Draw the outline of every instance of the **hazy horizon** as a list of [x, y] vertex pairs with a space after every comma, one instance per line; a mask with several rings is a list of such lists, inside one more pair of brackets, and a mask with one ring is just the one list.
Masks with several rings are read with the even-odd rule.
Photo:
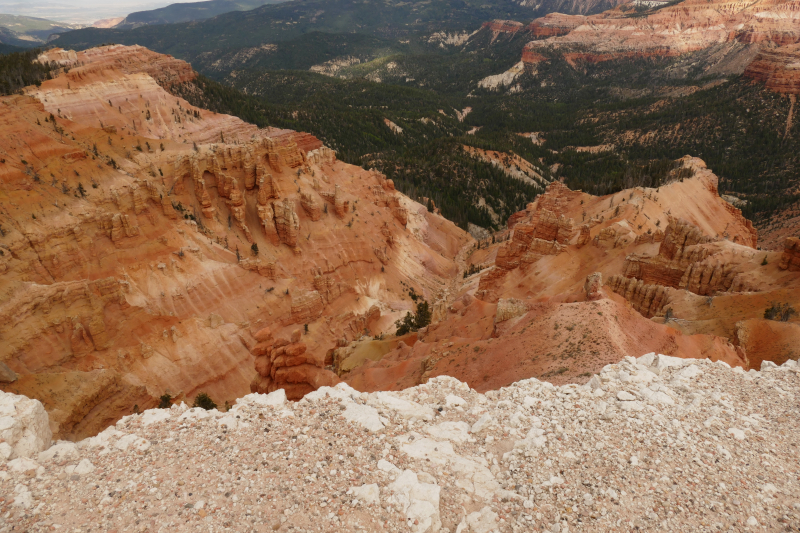
[[69, 23], [90, 24], [98, 20], [116, 17], [122, 17], [134, 12], [159, 8], [171, 4], [193, 2], [198, 0], [91, 0], [66, 0], [62, 1], [30, 0], [24, 2], [19, 0], [0, 0], [0, 13], [43, 18], [56, 21]]

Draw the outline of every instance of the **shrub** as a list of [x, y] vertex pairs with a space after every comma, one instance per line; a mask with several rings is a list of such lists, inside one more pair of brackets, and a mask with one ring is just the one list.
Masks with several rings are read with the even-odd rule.
[[217, 404], [212, 400], [208, 394], [204, 392], [200, 392], [195, 398], [194, 402], [193, 407], [198, 407], [202, 408], [206, 410], [211, 410], [216, 408]]
[[764, 319], [786, 322], [790, 319], [792, 315], [796, 314], [796, 310], [787, 303], [780, 303], [772, 302], [772, 306], [764, 311]]
[[[416, 313], [407, 313], [403, 319], [396, 321], [397, 330], [396, 334], [399, 336], [404, 335], [410, 332], [416, 331], [427, 326], [431, 323], [432, 314], [430, 308], [429, 303], [416, 294], [411, 297], [417, 302], [416, 307]], [[410, 295], [414, 292], [412, 290]]]
[[158, 406], [158, 408], [165, 409], [170, 408], [172, 404], [172, 398], [170, 394], [164, 393], [160, 398], [160, 402]]

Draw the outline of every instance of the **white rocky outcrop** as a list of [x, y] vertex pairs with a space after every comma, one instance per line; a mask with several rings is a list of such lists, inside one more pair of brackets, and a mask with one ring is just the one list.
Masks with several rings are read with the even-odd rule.
[[33, 458], [20, 457], [0, 465], [0, 495], [8, 503], [5, 526], [21, 530], [79, 528], [89, 520], [100, 530], [142, 530], [393, 531], [469, 533], [548, 531], [674, 531], [781, 530], [800, 521], [800, 490], [797, 448], [800, 443], [800, 422], [796, 400], [800, 387], [800, 366], [792, 360], [779, 367], [766, 362], [760, 371], [745, 372], [720, 363], [649, 354], [607, 366], [584, 385], [557, 386], [531, 378], [483, 395], [452, 378], [440, 377], [401, 392], [361, 393], [344, 384], [319, 389], [298, 402], [287, 402], [283, 391], [245, 396], [228, 412], [193, 410], [183, 404], [127, 417], [96, 436], [77, 443], [58, 442]]
[[503, 73], [486, 77], [478, 82], [478, 87], [490, 90], [494, 90], [511, 85], [518, 77], [524, 73], [525, 69], [525, 65], [521, 60]]
[[49, 418], [41, 402], [19, 395], [0, 391], [0, 459], [5, 460], [14, 459], [20, 457], [32, 457], [50, 446], [52, 435], [49, 423]]

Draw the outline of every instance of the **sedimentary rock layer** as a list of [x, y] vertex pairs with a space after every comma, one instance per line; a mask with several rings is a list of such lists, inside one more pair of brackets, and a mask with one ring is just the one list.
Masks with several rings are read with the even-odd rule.
[[[472, 239], [457, 227], [392, 189], [383, 175], [338, 162], [334, 153], [312, 135], [273, 128], [259, 129], [236, 118], [199, 109], [166, 90], [195, 76], [187, 63], [137, 47], [110, 46], [80, 52], [48, 51], [42, 60], [61, 62], [71, 68], [23, 94], [0, 98], [0, 330], [0, 388], [40, 399], [48, 411], [54, 438], [81, 438], [94, 434], [123, 415], [155, 406], [164, 393], [191, 402], [201, 390], [221, 405], [247, 393], [256, 374], [253, 362], [254, 333], [269, 325], [278, 338], [290, 338], [293, 330], [302, 327], [308, 364], [320, 369], [329, 351], [372, 328], [375, 336], [412, 306], [406, 295], [393, 291], [402, 282], [433, 302], [445, 296], [442, 287], [457, 274], [456, 254]], [[318, 189], [335, 193], [330, 211], [317, 196]], [[385, 318], [370, 322], [364, 318], [380, 306]], [[389, 239], [394, 252], [376, 256]], [[405, 262], [404, 257], [424, 257], [425, 262]]]

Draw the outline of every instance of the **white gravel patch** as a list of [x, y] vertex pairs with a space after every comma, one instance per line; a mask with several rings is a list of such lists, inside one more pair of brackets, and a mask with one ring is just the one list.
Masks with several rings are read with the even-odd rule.
[[397, 531], [454, 533], [608, 531], [797, 531], [800, 526], [800, 367], [792, 361], [779, 368], [765, 364], [763, 372], [737, 372], [723, 364], [650, 355], [607, 366], [586, 385], [557, 387], [531, 379], [482, 395], [452, 378], [438, 378], [399, 393], [362, 394], [344, 385], [322, 389], [295, 404], [278, 395], [247, 395], [228, 412], [189, 410], [185, 405], [129, 416], [97, 436], [72, 445], [61, 441], [35, 457], [0, 462], [0, 532], [21, 531], [173, 532], [262, 531], [322, 532]]

